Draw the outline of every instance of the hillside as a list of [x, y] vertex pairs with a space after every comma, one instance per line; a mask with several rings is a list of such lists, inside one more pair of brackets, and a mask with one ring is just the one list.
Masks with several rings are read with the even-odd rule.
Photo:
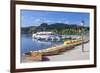
[[58, 23], [50, 24], [48, 25], [47, 23], [44, 23], [40, 24], [40, 26], [35, 26], [25, 27], [21, 27], [21, 33], [31, 33], [29, 34], [34, 33], [41, 31], [50, 31], [61, 34], [77, 34], [82, 33], [80, 31], [82, 27], [84, 30], [85, 31], [89, 31], [89, 27], [83, 27], [76, 24], [70, 24]]

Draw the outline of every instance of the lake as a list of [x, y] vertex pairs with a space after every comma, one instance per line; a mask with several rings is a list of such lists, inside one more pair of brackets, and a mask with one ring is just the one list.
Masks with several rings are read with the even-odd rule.
[[44, 40], [40, 41], [36, 39], [33, 39], [31, 35], [27, 34], [22, 34], [21, 37], [21, 54], [31, 51], [35, 51], [43, 49], [45, 49], [52, 46], [57, 45], [63, 44], [63, 42], [59, 42], [55, 41], [57, 42], [49, 41], [44, 41], [46, 40], [42, 41]]

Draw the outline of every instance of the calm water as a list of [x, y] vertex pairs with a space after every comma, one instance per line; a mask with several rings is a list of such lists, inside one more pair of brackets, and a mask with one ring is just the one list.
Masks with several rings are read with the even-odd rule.
[[32, 38], [32, 36], [27, 34], [22, 34], [21, 39], [21, 54], [26, 52], [39, 50], [44, 49], [45, 49], [54, 45], [58, 45], [63, 43], [64, 42], [59, 42], [45, 41], [40, 41]]

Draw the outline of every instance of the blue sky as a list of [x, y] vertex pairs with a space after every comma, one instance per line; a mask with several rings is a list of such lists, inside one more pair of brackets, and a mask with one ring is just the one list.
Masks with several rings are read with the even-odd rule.
[[59, 23], [74, 24], [78, 24], [79, 25], [80, 24], [83, 19], [85, 23], [85, 26], [89, 26], [89, 22], [90, 18], [89, 17], [89, 13], [84, 13], [80, 12], [82, 13], [76, 12], [63, 12], [49, 11], [43, 11], [29, 10], [21, 10], [21, 27], [36, 26], [38, 26], [42, 23], [46, 23], [50, 24], [55, 23]]

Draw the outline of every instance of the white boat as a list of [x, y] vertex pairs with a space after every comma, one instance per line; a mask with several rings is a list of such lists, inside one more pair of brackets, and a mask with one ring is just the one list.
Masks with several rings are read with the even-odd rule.
[[59, 40], [58, 41], [61, 39], [61, 35], [51, 32], [48, 32], [44, 31], [42, 32], [38, 32], [32, 35], [33, 38], [40, 40], [53, 40], [51, 41], [55, 40]]

